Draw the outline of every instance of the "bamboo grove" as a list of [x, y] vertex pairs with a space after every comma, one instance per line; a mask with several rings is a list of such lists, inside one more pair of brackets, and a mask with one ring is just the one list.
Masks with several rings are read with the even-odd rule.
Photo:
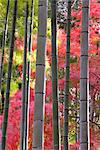
[[[63, 129], [63, 136], [61, 134], [60, 123], [60, 119], [59, 105], [60, 101], [59, 94], [59, 83], [58, 78], [59, 74], [58, 57], [58, 34], [57, 5], [57, 0], [53, 0], [49, 1], [50, 7], [49, 5], [50, 14], [48, 12], [48, 0], [38, 0], [38, 16], [37, 39], [36, 62], [35, 66], [36, 66], [35, 80], [34, 97], [34, 106], [33, 125], [32, 123], [33, 130], [32, 146], [32, 150], [44, 150], [44, 134], [45, 112], [46, 78], [46, 53], [47, 33], [48, 14], [50, 16], [51, 30], [51, 75], [52, 85], [51, 83], [52, 89], [52, 114], [53, 132], [52, 130], [53, 138], [53, 150], [61, 150], [61, 144], [64, 150], [70, 150], [69, 137], [69, 114], [70, 92], [70, 68], [71, 52], [70, 54], [72, 40], [71, 42], [72, 17], [72, 9], [78, 7], [80, 1], [76, 0], [67, 0], [65, 6], [67, 10], [67, 18], [65, 24], [65, 28], [64, 28], [66, 36], [66, 49], [64, 66], [64, 90], [63, 88], [64, 93], [63, 104], [64, 105], [63, 110], [64, 114]], [[35, 19], [34, 12], [34, 5], [35, 1], [33, 0], [27, 1], [29, 0], [24, 0], [24, 9], [23, 13], [24, 19], [24, 23], [23, 27], [24, 31], [24, 45], [23, 52], [22, 75], [22, 90], [21, 109], [20, 134], [20, 140], [18, 149], [23, 150], [29, 150], [29, 121], [30, 115], [29, 111], [30, 101], [31, 67], [33, 65], [31, 61], [32, 53], [32, 39], [34, 27], [34, 17]], [[90, 142], [89, 111], [89, 57], [88, 59], [89, 51], [88, 53], [89, 45], [89, 20], [90, 4], [90, 0], [82, 0], [82, 15], [81, 32], [80, 37], [81, 35], [80, 50], [80, 75], [79, 73], [80, 81], [80, 87], [79, 85], [80, 92], [79, 97], [80, 95], [80, 101], [79, 106], [80, 110], [79, 114], [80, 140], [79, 138], [80, 144], [80, 150], [90, 150]], [[7, 129], [9, 112], [11, 84], [12, 73], [13, 61], [13, 55], [15, 48], [14, 48], [16, 37], [17, 20], [18, 12], [17, 10], [19, 5], [19, 0], [14, 0], [13, 10], [12, 17], [12, 22], [9, 51], [8, 66], [6, 84], [6, 94], [5, 99], [3, 120], [2, 127], [2, 136], [0, 146], [0, 150], [7, 150], [6, 146], [7, 140], [6, 141], [7, 133]], [[5, 50], [6, 42], [6, 38], [8, 30], [9, 22], [8, 15], [9, 17], [9, 7], [12, 0], [7, 0], [7, 5], [5, 17], [3, 33], [2, 40], [2, 50], [0, 53], [0, 91], [2, 94], [3, 67], [4, 65]], [[78, 106], [77, 97], [78, 90], [76, 85], [75, 93], [76, 91], [76, 99], [75, 103], [76, 107], [76, 134], [77, 132], [77, 110]], [[61, 136], [62, 136], [63, 142], [61, 142]], [[76, 141], [77, 143], [77, 136]], [[31, 7], [28, 6], [31, 5]]]

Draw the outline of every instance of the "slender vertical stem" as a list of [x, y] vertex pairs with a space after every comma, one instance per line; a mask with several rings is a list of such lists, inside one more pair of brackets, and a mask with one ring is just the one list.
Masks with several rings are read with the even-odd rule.
[[82, 37], [81, 44], [81, 50], [80, 67], [80, 150], [90, 150], [90, 146], [89, 133], [89, 77], [88, 60], [88, 44], [89, 46], [88, 42], [89, 28], [89, 0], [82, 0], [82, 28], [81, 39]]
[[[77, 111], [78, 107], [78, 102], [77, 95], [78, 93], [77, 88], [77, 84], [76, 86], [76, 90], [75, 97], [76, 95], [75, 100], [75, 109], [76, 107], [75, 117], [76, 129], [75, 131], [76, 135], [75, 134], [76, 138], [75, 136], [76, 143], [77, 145], [78, 139], [78, 137], [77, 139], [78, 135], [78, 127], [77, 122], [78, 124], [78, 118], [77, 120], [78, 116], [77, 114], [78, 110]], [[76, 149], [77, 150], [78, 150], [77, 146]]]
[[[29, 106], [30, 92], [30, 70], [31, 64], [30, 59], [28, 59], [27, 66], [27, 78], [26, 93], [26, 102], [25, 107], [26, 105], [25, 112], [25, 150], [28, 150], [28, 138], [29, 124]], [[31, 12], [29, 26], [29, 33], [28, 48], [29, 56], [31, 56], [32, 41], [32, 34], [33, 20], [33, 0], [31, 2]]]
[[90, 118], [91, 122], [93, 122], [95, 109], [95, 96], [97, 92], [95, 89], [91, 95], [91, 99], [90, 110]]
[[1, 90], [2, 82], [3, 70], [4, 56], [4, 52], [6, 41], [7, 31], [8, 17], [9, 12], [8, 14], [9, 10], [9, 5], [10, 1], [8, 0], [7, 4], [6, 13], [5, 22], [3, 34], [2, 43], [2, 51], [0, 65], [0, 92]]
[[28, 17], [28, 2], [26, 2], [25, 17], [25, 28], [24, 43], [24, 49], [23, 64], [23, 74], [22, 89], [22, 109], [21, 122], [20, 137], [20, 150], [24, 150], [25, 148], [25, 139], [24, 134], [25, 128], [24, 130], [25, 124], [25, 106], [26, 92], [26, 75], [27, 61], [27, 31]]
[[44, 140], [44, 111], [45, 93], [45, 55], [46, 39], [47, 21], [47, 0], [39, 0], [38, 5], [38, 29], [37, 46], [36, 64], [36, 75], [35, 92], [34, 109], [34, 122], [33, 139], [33, 145], [32, 150], [43, 150], [44, 148], [44, 144], [43, 146]]
[[69, 105], [68, 107], [69, 103], [69, 89], [70, 75], [70, 37], [71, 23], [71, 0], [68, 0], [68, 8], [67, 23], [67, 40], [66, 55], [66, 66], [65, 81], [65, 89], [64, 104], [64, 150], [68, 150], [69, 149], [68, 138], [68, 115]]
[[56, 14], [56, 2], [57, 4], [56, 0], [52, 0], [51, 3], [51, 9], [52, 13], [51, 20], [51, 24], [52, 40], [52, 92], [53, 108], [53, 134], [54, 146], [54, 150], [59, 150], [59, 145], [60, 147], [59, 142], [59, 122], [58, 107], [58, 74], [57, 69], [58, 71], [57, 58], [57, 29]]
[[6, 96], [4, 110], [4, 116], [2, 128], [2, 143], [1, 147], [2, 145], [2, 150], [5, 150], [6, 148], [6, 135], [7, 127], [8, 117], [9, 103], [10, 89], [11, 76], [12, 66], [13, 57], [14, 45], [14, 41], [15, 35], [14, 37], [15, 33], [16, 22], [17, 8], [17, 0], [15, 0], [14, 3], [13, 18], [12, 26], [11, 39], [9, 53], [9, 57], [8, 68], [7, 83], [6, 92]]

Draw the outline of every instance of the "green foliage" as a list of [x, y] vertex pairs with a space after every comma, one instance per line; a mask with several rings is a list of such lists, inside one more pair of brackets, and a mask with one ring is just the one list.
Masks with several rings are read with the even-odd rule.
[[22, 51], [17, 51], [19, 50], [15, 49], [14, 54], [13, 61], [14, 59], [14, 65], [18, 65], [22, 64], [23, 60], [22, 57], [23, 59]]
[[[25, 9], [25, 1], [27, 0], [18, 0], [18, 5], [17, 20], [16, 32], [16, 36], [17, 36], [22, 38], [24, 35], [24, 17], [25, 11], [24, 13]], [[7, 1], [1, 0], [0, 1], [0, 40], [2, 37], [2, 32], [4, 28], [4, 22], [5, 18], [6, 10]], [[33, 23], [33, 33], [35, 34], [37, 33], [38, 21], [38, 1], [36, 0], [34, 0], [34, 8]], [[8, 40], [10, 39], [10, 37], [9, 39], [11, 31], [12, 17], [13, 7], [14, 1], [10, 0], [9, 18], [8, 21], [9, 26], [8, 27]], [[51, 33], [50, 22], [50, 18], [48, 18], [48, 28], [47, 35], [49, 38]], [[29, 6], [29, 16], [30, 16], [31, 4], [31, 0], [28, 0]], [[49, 2], [49, 11], [50, 9], [51, 5], [50, 4], [50, 0]], [[50, 17], [50, 12], [49, 12], [48, 17]], [[30, 17], [29, 18], [30, 21]]]
[[[24, 16], [25, 12], [24, 14], [25, 8], [25, 1], [27, 0], [20, 0], [18, 1], [18, 5], [17, 20], [17, 26], [16, 30], [19, 36], [22, 37], [23, 37], [24, 33], [24, 24], [23, 26], [24, 22]], [[0, 1], [0, 36], [2, 33], [2, 31], [4, 27], [4, 22], [5, 18], [6, 10], [7, 1], [1, 0]], [[8, 33], [12, 32], [11, 31], [12, 17], [13, 6], [14, 2], [13, 0], [10, 0], [10, 5], [9, 16], [8, 23], [9, 21]], [[34, 2], [34, 28], [38, 27], [37, 26], [37, 22], [38, 6], [38, 1], [36, 0]], [[29, 14], [30, 16], [31, 0], [28, 0], [29, 6]]]

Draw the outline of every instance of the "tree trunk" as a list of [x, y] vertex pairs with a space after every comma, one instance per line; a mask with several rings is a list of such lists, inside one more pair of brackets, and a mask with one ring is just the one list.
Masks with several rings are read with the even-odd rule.
[[82, 34], [81, 50], [80, 71], [80, 150], [90, 150], [89, 132], [89, 80], [88, 63], [88, 34], [89, 30], [88, 32], [89, 24], [89, 0], [83, 0], [82, 3], [82, 31], [81, 36]]
[[5, 22], [3, 34], [2, 43], [2, 51], [0, 65], [0, 93], [1, 91], [2, 82], [3, 70], [4, 56], [4, 51], [6, 42], [7, 30], [8, 20], [8, 16], [9, 12], [8, 14], [9, 10], [9, 5], [10, 1], [8, 0], [7, 4], [6, 13]]
[[25, 148], [25, 135], [24, 137], [25, 133], [24, 135], [25, 129], [25, 106], [26, 92], [26, 75], [27, 61], [27, 32], [28, 18], [28, 2], [26, 2], [25, 17], [25, 28], [24, 43], [24, 49], [23, 64], [23, 74], [22, 89], [22, 107], [21, 122], [20, 137], [20, 150], [24, 150]]
[[69, 99], [69, 89], [70, 75], [70, 37], [71, 23], [71, 0], [68, 0], [68, 12], [67, 21], [68, 19], [67, 24], [67, 40], [66, 55], [66, 72], [65, 76], [66, 74], [65, 79], [65, 91], [64, 106], [64, 150], [68, 150], [69, 149], [68, 138], [68, 113], [69, 105], [68, 107]]
[[[28, 150], [28, 138], [29, 124], [29, 107], [30, 93], [30, 72], [31, 62], [30, 57], [29, 58], [28, 57], [27, 68], [27, 78], [26, 93], [26, 97], [25, 112], [25, 150]], [[33, 0], [31, 2], [31, 12], [29, 26], [29, 33], [28, 46], [28, 50], [29, 56], [30, 56], [32, 56], [31, 55], [32, 43], [32, 36], [33, 22]]]
[[2, 130], [2, 145], [1, 149], [4, 150], [6, 149], [6, 133], [7, 127], [8, 117], [9, 103], [10, 89], [11, 75], [12, 67], [13, 55], [14, 45], [14, 41], [15, 35], [14, 37], [15, 33], [16, 21], [17, 7], [17, 0], [15, 0], [14, 3], [13, 17], [12, 28], [12, 32], [10, 45], [9, 54], [8, 71], [7, 80], [6, 95], [4, 110], [4, 116]]
[[53, 134], [54, 146], [54, 150], [59, 150], [59, 145], [60, 147], [59, 142], [59, 122], [58, 107], [58, 74], [57, 69], [58, 71], [58, 67], [57, 62], [58, 64], [57, 57], [57, 33], [56, 35], [57, 31], [57, 27], [56, 16], [56, 2], [57, 4], [56, 0], [52, 0], [51, 3], [51, 9], [52, 13], [51, 20], [51, 24], [52, 40], [52, 92], [53, 108]]
[[39, 0], [38, 7], [38, 31], [37, 48], [36, 65], [36, 75], [35, 92], [34, 110], [34, 120], [33, 141], [33, 145], [32, 150], [43, 150], [43, 146], [44, 140], [43, 142], [44, 130], [44, 111], [45, 93], [45, 55], [46, 39], [47, 21], [47, 0]]

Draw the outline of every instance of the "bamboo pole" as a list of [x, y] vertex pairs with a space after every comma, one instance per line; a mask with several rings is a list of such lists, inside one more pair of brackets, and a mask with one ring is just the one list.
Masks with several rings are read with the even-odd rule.
[[2, 51], [0, 65], [0, 91], [1, 93], [2, 80], [3, 74], [3, 70], [4, 56], [4, 52], [6, 41], [7, 31], [8, 21], [9, 7], [10, 1], [8, 0], [7, 3], [6, 14], [5, 21], [3, 34], [2, 43]]
[[[75, 109], [76, 107], [75, 116], [75, 125], [76, 123], [75, 130], [75, 139], [77, 145], [78, 139], [78, 109], [77, 111], [78, 107], [78, 88], [76, 84], [76, 86], [75, 99]], [[76, 150], [78, 150], [77, 146], [76, 145]]]
[[64, 150], [69, 150], [68, 135], [68, 130], [69, 132], [68, 127], [68, 117], [69, 103], [69, 89], [70, 75], [70, 37], [71, 23], [71, 0], [68, 0], [68, 8], [67, 23], [67, 40], [66, 55], [66, 66], [65, 81], [65, 89], [64, 104]]
[[[30, 57], [29, 58], [28, 57], [27, 68], [27, 78], [26, 93], [26, 97], [25, 112], [25, 150], [28, 150], [28, 138], [29, 124], [29, 107], [30, 93], [30, 73], [31, 69], [30, 71], [31, 67], [31, 62]], [[33, 0], [31, 2], [31, 12], [30, 16], [29, 29], [29, 35], [28, 46], [28, 50], [29, 56], [30, 56], [32, 56], [31, 55], [32, 43], [32, 36], [33, 22], [33, 12], [34, 14], [33, 9]]]
[[82, 37], [81, 44], [81, 50], [80, 67], [80, 150], [90, 150], [90, 146], [89, 131], [89, 76], [88, 59], [88, 51], [89, 41], [88, 43], [89, 37], [88, 39], [89, 31], [89, 0], [82, 0], [82, 28], [81, 39]]
[[27, 32], [28, 18], [28, 1], [26, 2], [25, 17], [25, 28], [24, 43], [24, 48], [23, 63], [23, 74], [22, 89], [22, 108], [21, 121], [20, 136], [20, 150], [24, 150], [25, 148], [25, 135], [24, 137], [25, 133], [24, 135], [25, 129], [25, 106], [26, 92], [26, 75], [27, 61]]
[[7, 81], [6, 96], [4, 110], [4, 115], [2, 129], [2, 142], [1, 149], [4, 150], [6, 149], [6, 135], [7, 127], [8, 117], [9, 103], [10, 89], [11, 76], [12, 66], [13, 57], [14, 45], [15, 32], [16, 22], [17, 8], [17, 0], [15, 0], [14, 3], [13, 18], [12, 26], [11, 39], [10, 44], [9, 55], [8, 70]]
[[38, 31], [37, 44], [37, 48], [36, 65], [36, 76], [35, 89], [35, 93], [34, 110], [34, 122], [33, 139], [33, 145], [32, 150], [43, 150], [44, 148], [44, 144], [43, 146], [44, 140], [44, 112], [45, 94], [45, 55], [46, 39], [47, 21], [47, 0], [39, 0], [38, 5]]
[[57, 62], [58, 64], [57, 51], [57, 29], [56, 14], [56, 7], [57, 3], [56, 0], [52, 0], [51, 3], [51, 9], [52, 13], [51, 20], [51, 24], [52, 40], [52, 92], [53, 108], [53, 136], [54, 146], [54, 150], [59, 150], [60, 146], [59, 141], [59, 121], [58, 106], [58, 66]]

